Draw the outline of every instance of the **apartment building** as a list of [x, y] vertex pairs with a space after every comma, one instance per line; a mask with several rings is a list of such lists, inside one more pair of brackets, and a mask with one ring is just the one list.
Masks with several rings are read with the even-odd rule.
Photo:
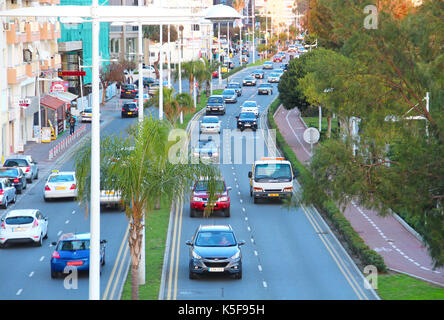
[[[2, 19], [0, 30], [0, 125], [1, 129], [0, 150], [2, 158], [12, 153], [21, 152], [26, 142], [36, 140], [38, 136], [39, 110], [40, 104], [37, 95], [50, 91], [51, 81], [38, 81], [37, 78], [57, 79], [57, 72], [61, 67], [61, 58], [58, 52], [57, 40], [61, 35], [60, 23], [55, 19], [29, 17], [27, 18], [6, 17]], [[0, 10], [6, 10], [25, 7], [48, 6], [58, 5], [60, 0], [0, 0]], [[42, 111], [42, 119], [45, 114], [45, 110]]]

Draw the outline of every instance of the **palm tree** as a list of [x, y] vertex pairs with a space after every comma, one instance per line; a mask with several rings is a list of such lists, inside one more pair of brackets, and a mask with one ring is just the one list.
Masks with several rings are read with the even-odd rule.
[[[195, 72], [197, 60], [190, 60], [192, 61], [182, 62], [181, 67], [182, 75], [181, 73], [182, 78], [188, 78], [189, 82], [189, 92], [191, 96], [193, 96], [194, 88]], [[177, 70], [173, 73], [173, 79], [178, 82], [179, 76], [178, 68], [174, 68]]]
[[[181, 112], [185, 114], [191, 112], [194, 105], [192, 97], [187, 93], [181, 93], [176, 95], [173, 88], [163, 87], [163, 101], [164, 113], [167, 119], [172, 125], [176, 124]], [[158, 90], [151, 99], [146, 102], [144, 107], [151, 107], [159, 105], [159, 90]]]
[[[146, 116], [144, 121], [138, 125], [138, 129], [128, 130], [129, 135], [125, 138], [121, 136], [109, 136], [101, 140], [101, 188], [109, 190], [119, 190], [130, 225], [128, 240], [131, 258], [131, 298], [136, 301], [139, 297], [139, 289], [138, 272], [141, 254], [143, 231], [143, 217], [147, 222], [150, 215], [154, 214], [154, 208], [159, 198], [170, 199], [177, 196], [181, 196], [190, 189], [192, 183], [200, 177], [207, 177], [210, 181], [208, 190], [213, 200], [218, 191], [216, 182], [219, 172], [216, 166], [202, 163], [196, 164], [190, 164], [190, 158], [187, 154], [187, 148], [179, 149], [179, 157], [174, 151], [177, 144], [175, 139], [170, 138], [172, 126], [166, 121], [160, 121]], [[90, 196], [90, 185], [91, 175], [90, 156], [91, 148], [89, 142], [78, 155], [76, 161], [76, 172], [78, 179], [78, 199], [83, 203], [88, 203]]]

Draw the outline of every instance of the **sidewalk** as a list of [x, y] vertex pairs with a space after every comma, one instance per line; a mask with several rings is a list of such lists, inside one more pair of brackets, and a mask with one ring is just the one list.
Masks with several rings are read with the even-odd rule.
[[[352, 202], [346, 208], [344, 215], [359, 234], [368, 246], [382, 255], [388, 268], [398, 272], [404, 273], [433, 283], [444, 287], [444, 268], [439, 268], [433, 271], [433, 263], [428, 251], [424, 246], [421, 240], [412, 231], [407, 229], [404, 222], [398, 217], [394, 215], [389, 215], [385, 217], [381, 217], [374, 211], [365, 209], [358, 206]], [[300, 161], [306, 164], [310, 161], [311, 157], [310, 150], [310, 145], [303, 140], [303, 132], [307, 128], [300, 116], [300, 111], [296, 108], [287, 111], [282, 105], [276, 111], [274, 118], [279, 129], [282, 135], [288, 144], [293, 150]]]

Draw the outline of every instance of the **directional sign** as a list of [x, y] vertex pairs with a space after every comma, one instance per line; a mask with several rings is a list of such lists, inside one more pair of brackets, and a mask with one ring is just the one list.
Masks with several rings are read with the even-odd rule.
[[84, 76], [86, 75], [86, 71], [59, 71], [58, 74], [58, 76]]

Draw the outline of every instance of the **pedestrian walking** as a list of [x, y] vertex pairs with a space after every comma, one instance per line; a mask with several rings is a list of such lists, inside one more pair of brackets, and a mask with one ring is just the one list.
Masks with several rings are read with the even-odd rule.
[[76, 121], [74, 117], [72, 115], [70, 118], [70, 135], [74, 134]]

